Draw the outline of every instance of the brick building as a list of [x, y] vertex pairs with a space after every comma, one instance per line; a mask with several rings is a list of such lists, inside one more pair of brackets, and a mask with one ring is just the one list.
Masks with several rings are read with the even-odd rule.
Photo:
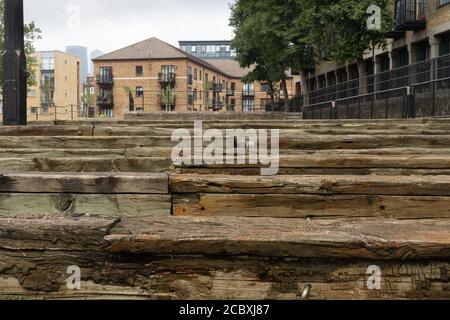
[[[245, 84], [240, 79], [247, 74], [249, 70], [242, 69], [234, 60], [210, 60], [206, 61], [168, 44], [156, 38], [151, 38], [146, 40], [93, 59], [96, 77], [97, 89], [97, 114], [108, 117], [123, 118], [126, 113], [133, 112], [148, 112], [171, 111], [183, 112], [190, 111], [255, 111], [260, 104], [261, 95], [268, 98], [267, 92], [257, 94], [259, 90], [259, 84]], [[290, 89], [294, 89], [292, 78], [288, 80]], [[290, 95], [294, 95], [294, 91], [290, 91]]]

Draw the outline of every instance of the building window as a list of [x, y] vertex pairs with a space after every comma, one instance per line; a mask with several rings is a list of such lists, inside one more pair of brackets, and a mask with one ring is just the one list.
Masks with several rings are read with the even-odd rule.
[[144, 95], [144, 91], [143, 87], [136, 87], [136, 97], [143, 97]]
[[42, 106], [41, 107], [41, 113], [44, 114], [48, 114], [49, 110], [48, 106], [44, 105]]
[[176, 69], [175, 65], [163, 65], [161, 68], [161, 72], [165, 75], [175, 74], [176, 70]]
[[196, 46], [192, 46], [191, 48], [191, 52], [194, 53], [198, 52], [197, 51], [197, 47]]
[[54, 70], [55, 68], [55, 62], [53, 57], [44, 57], [46, 58], [42, 58], [41, 69], [42, 70]]
[[199, 74], [199, 80], [202, 81], [202, 71], [200, 71]]
[[95, 87], [90, 87], [90, 93], [91, 95], [95, 94]]
[[135, 70], [136, 74], [136, 77], [142, 77], [143, 75], [143, 66], [136, 66]]
[[30, 109], [32, 114], [36, 114], [37, 112], [37, 107], [31, 107]]
[[29, 92], [28, 96], [32, 98], [36, 97], [37, 95], [37, 94], [36, 90], [29, 90]]
[[243, 112], [254, 112], [254, 99], [244, 99], [243, 102]]
[[438, 3], [438, 7], [440, 7], [450, 3], [450, 0], [439, 0]]
[[197, 101], [198, 99], [198, 93], [197, 89], [194, 89], [193, 96], [194, 101]]
[[447, 36], [441, 39], [440, 50], [440, 56], [442, 56], [450, 54], [450, 35]]
[[269, 83], [262, 83], [260, 86], [260, 91], [262, 92], [269, 93], [271, 91], [271, 87]]
[[196, 69], [194, 69], [194, 80], [197, 81], [198, 79], [198, 70]]
[[254, 84], [252, 83], [244, 83], [243, 86], [243, 94], [246, 95], [254, 95]]

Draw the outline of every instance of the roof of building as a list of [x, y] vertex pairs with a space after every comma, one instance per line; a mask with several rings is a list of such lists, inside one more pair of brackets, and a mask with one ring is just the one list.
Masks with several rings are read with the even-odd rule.
[[143, 41], [95, 58], [93, 61], [129, 60], [164, 59], [181, 59], [185, 58], [224, 75], [224, 71], [205, 61], [167, 43], [157, 38], [153, 37]]
[[243, 68], [241, 67], [238, 61], [230, 59], [216, 59], [212, 60], [208, 60], [208, 62], [217, 68], [221, 70], [229, 76], [235, 78], [240, 78], [244, 77], [250, 72], [255, 69], [253, 68], [255, 67]]

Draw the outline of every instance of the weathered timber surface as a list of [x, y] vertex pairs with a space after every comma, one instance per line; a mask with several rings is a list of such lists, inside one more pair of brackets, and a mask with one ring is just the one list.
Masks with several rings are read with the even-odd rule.
[[0, 136], [57, 136], [61, 135], [76, 136], [92, 136], [94, 131], [94, 126], [90, 125], [83, 124], [79, 125], [66, 125], [62, 126], [48, 125], [44, 125], [14, 126], [4, 126], [0, 128]]
[[[330, 300], [339, 299], [450, 299], [450, 263], [443, 261], [414, 261], [392, 262], [388, 261], [336, 260], [301, 259], [279, 260], [251, 258], [245, 259], [234, 259], [195, 257], [173, 257], [121, 256], [107, 257], [100, 254], [56, 252], [29, 252], [25, 255], [19, 252], [1, 251], [0, 269], [4, 270], [0, 280], [0, 298], [13, 299], [185, 299], [206, 300], [210, 299], [227, 300], [267, 300], [282, 299], [295, 300], [300, 299], [305, 287], [311, 285], [310, 299]], [[81, 290], [68, 290], [65, 281], [67, 277], [66, 268], [70, 265], [79, 265], [82, 269]], [[368, 277], [367, 273], [368, 267], [373, 264], [379, 266], [382, 272], [381, 290], [368, 290], [367, 285]]]
[[221, 193], [244, 194], [304, 194], [333, 195], [337, 194], [346, 195], [398, 195], [411, 196], [415, 195], [428, 196], [450, 196], [450, 176], [414, 176], [408, 177], [372, 176], [275, 176], [271, 177], [255, 176], [248, 177], [217, 175], [174, 175], [169, 178], [171, 193]]
[[101, 157], [83, 157], [81, 158], [8, 158], [0, 159], [0, 172], [19, 172], [24, 171], [47, 172], [127, 172], [144, 173], [148, 172], [159, 173], [170, 171], [173, 169], [171, 158], [133, 158]]
[[[371, 220], [336, 220], [327, 224], [287, 219], [231, 219], [236, 222], [231, 229], [223, 219], [195, 219], [188, 222], [179, 218], [153, 219], [131, 219], [122, 223], [111, 219], [61, 217], [57, 219], [0, 219], [0, 298], [12, 299], [120, 298], [125, 299], [300, 299], [306, 285], [312, 285], [311, 299], [392, 299], [425, 298], [450, 299], [450, 265], [443, 254], [440, 259], [425, 261], [415, 260], [418, 256], [429, 255], [447, 242], [448, 234], [440, 232], [449, 225], [446, 221], [409, 222], [387, 221], [383, 223]], [[109, 253], [111, 237], [127, 236], [127, 244], [144, 232], [147, 239], [137, 251], [142, 254], [136, 255]], [[67, 267], [78, 265], [82, 271], [81, 290], [68, 290], [66, 286]], [[369, 290], [366, 285], [368, 279], [367, 270], [370, 265], [380, 266], [383, 278], [381, 290]], [[181, 255], [172, 255], [173, 251], [182, 250], [175, 242], [184, 247], [190, 242], [192, 246]], [[315, 256], [323, 254], [327, 259], [295, 257], [301, 252]], [[329, 256], [359, 256], [358, 259], [334, 259]], [[425, 244], [423, 238], [426, 232], [434, 235]], [[235, 244], [219, 250], [225, 240]], [[248, 234], [248, 223], [255, 224], [256, 229]], [[365, 256], [380, 256], [380, 260], [365, 260]], [[270, 256], [258, 257], [262, 250], [274, 255]], [[169, 232], [175, 232], [170, 241], [166, 238]], [[277, 248], [271, 248], [274, 241], [278, 242]], [[153, 245], [161, 248], [155, 254]], [[255, 251], [256, 255], [248, 256], [249, 251]], [[191, 252], [203, 252], [192, 257]], [[206, 233], [199, 237], [198, 231]], [[193, 234], [186, 239], [186, 233]], [[371, 234], [365, 233], [368, 227]]]
[[[384, 136], [358, 135], [307, 135], [302, 137], [294, 136], [280, 136], [280, 149], [308, 149], [312, 150], [331, 149], [374, 149], [394, 147], [414, 147], [437, 148], [447, 148], [450, 144], [450, 135], [388, 135]], [[0, 148], [35, 148], [70, 149], [70, 148], [91, 149], [123, 149], [141, 147], [166, 147], [171, 148], [177, 144], [171, 141], [171, 136], [110, 136], [92, 137], [70, 136], [60, 136], [44, 137], [40, 136], [10, 137], [4, 137], [0, 136]]]
[[450, 218], [450, 197], [431, 197], [360, 195], [336, 195], [332, 196], [328, 195], [258, 194], [175, 194], [173, 198], [173, 215], [178, 216], [198, 216], [202, 217], [215, 216], [258, 217], [293, 218], [334, 218], [363, 217], [395, 219], [418, 219], [441, 218]]
[[54, 217], [50, 219], [40, 219], [0, 218], [0, 250], [23, 251], [32, 251], [37, 250], [54, 251], [59, 250], [63, 251], [88, 250], [97, 250], [106, 244], [104, 238], [119, 221], [115, 219], [89, 218], [87, 217], [80, 218]]
[[0, 174], [0, 193], [8, 192], [13, 193], [75, 193], [118, 194], [122, 193], [133, 194], [168, 194], [168, 176], [163, 173], [80, 173], [31, 173], [6, 173]]
[[[377, 168], [285, 168], [281, 167], [278, 172], [279, 175], [359, 175], [363, 176], [368, 175], [399, 176], [421, 175], [426, 176], [450, 175], [450, 169], [425, 169]], [[240, 167], [236, 168], [234, 167], [224, 168], [208, 167], [209, 166], [203, 168], [197, 167], [185, 167], [179, 169], [182, 174], [212, 175], [210, 174], [223, 175], [245, 176], [260, 175], [261, 173], [261, 169], [258, 165], [257, 167], [248, 166], [244, 168]]]
[[[45, 149], [47, 148], [39, 149], [0, 149], [0, 158], [61, 158], [72, 157], [76, 158], [85, 157], [124, 157], [126, 153], [126, 149]], [[150, 155], [147, 157], [151, 157]]]
[[113, 217], [119, 218], [124, 217], [165, 216], [171, 215], [171, 196], [159, 194], [158, 195], [128, 194], [83, 194], [61, 193], [0, 193], [0, 217], [9, 217], [7, 218], [35, 216], [36, 217], [46, 217], [50, 219], [55, 216], [62, 214], [69, 216], [84, 216]]
[[187, 255], [191, 254], [229, 256], [320, 258], [399, 260], [432, 259], [450, 259], [450, 220], [442, 219], [423, 220], [353, 219], [318, 220], [222, 217], [194, 218], [188, 217], [125, 219], [112, 230], [110, 235], [106, 236], [111, 253]]
[[[423, 155], [408, 155], [404, 156], [398, 155], [379, 155], [339, 154], [297, 155], [294, 154], [290, 155], [281, 155], [279, 158], [279, 166], [283, 168], [341, 168], [392, 168], [427, 169], [450, 169], [450, 155], [433, 155], [429, 156]], [[217, 165], [185, 165], [188, 167], [227, 168], [268, 167], [264, 165], [251, 165], [247, 164], [239, 165], [236, 158], [233, 164], [229, 165], [224, 163]]]

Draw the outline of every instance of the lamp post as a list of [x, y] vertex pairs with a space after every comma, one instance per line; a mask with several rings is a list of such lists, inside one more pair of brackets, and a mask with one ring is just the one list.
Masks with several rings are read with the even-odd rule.
[[4, 125], [27, 125], [26, 84], [27, 73], [26, 68], [26, 59], [24, 49], [24, 29], [23, 6], [23, 0], [4, 0], [4, 7], [5, 50], [3, 56], [3, 121]]

